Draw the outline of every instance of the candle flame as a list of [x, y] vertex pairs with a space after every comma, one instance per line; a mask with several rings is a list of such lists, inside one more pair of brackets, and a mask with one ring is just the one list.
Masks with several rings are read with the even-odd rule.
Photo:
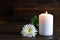
[[46, 15], [48, 13], [46, 10]]

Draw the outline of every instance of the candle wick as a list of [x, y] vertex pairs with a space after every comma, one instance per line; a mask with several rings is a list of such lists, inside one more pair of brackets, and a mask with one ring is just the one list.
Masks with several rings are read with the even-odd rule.
[[48, 13], [46, 10], [46, 15]]

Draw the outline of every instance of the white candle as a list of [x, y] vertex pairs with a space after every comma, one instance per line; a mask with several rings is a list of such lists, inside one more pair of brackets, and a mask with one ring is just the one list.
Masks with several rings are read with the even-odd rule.
[[48, 14], [46, 10], [46, 13], [43, 13], [39, 15], [39, 34], [45, 36], [49, 36], [53, 35], [53, 15], [52, 14]]

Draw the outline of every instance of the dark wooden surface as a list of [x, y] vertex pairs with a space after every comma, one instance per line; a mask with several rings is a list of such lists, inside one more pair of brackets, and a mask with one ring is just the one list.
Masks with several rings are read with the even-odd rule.
[[55, 24], [60, 25], [60, 20], [59, 22], [60, 18], [59, 19], [60, 15], [60, 10], [59, 12], [60, 8], [60, 1], [58, 0], [48, 0], [50, 1], [46, 0], [28, 0], [30, 1], [26, 0], [0, 0], [1, 5], [0, 6], [0, 23], [13, 22], [20, 22], [25, 21], [23, 22], [27, 21], [30, 22], [30, 19], [32, 16], [41, 14], [41, 13], [46, 11], [46, 9], [49, 13], [53, 14], [55, 19], [54, 18]]

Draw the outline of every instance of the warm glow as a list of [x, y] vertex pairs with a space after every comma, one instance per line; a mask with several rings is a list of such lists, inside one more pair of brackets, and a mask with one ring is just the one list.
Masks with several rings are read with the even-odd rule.
[[48, 13], [46, 10], [46, 15]]

